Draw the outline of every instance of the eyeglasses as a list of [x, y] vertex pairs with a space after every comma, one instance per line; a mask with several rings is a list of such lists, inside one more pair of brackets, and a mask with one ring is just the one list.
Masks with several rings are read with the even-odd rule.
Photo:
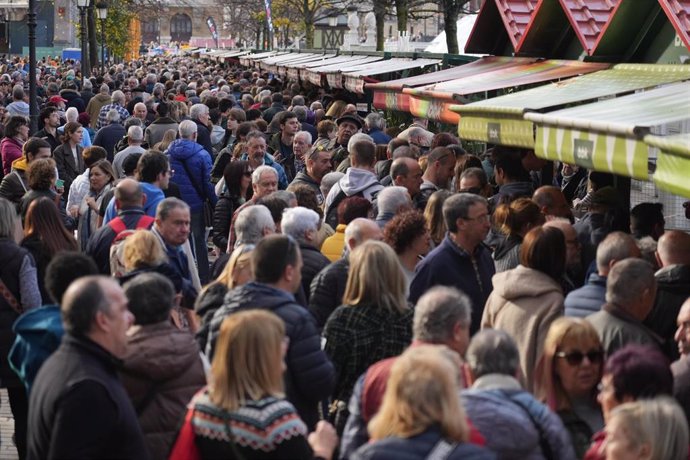
[[462, 189], [458, 190], [458, 193], [470, 193], [479, 195], [481, 192], [481, 188], [477, 187], [472, 187], [470, 188]]
[[557, 352], [555, 356], [559, 358], [563, 358], [566, 359], [567, 363], [572, 366], [580, 366], [586, 356], [591, 364], [600, 364], [603, 360], [604, 354], [602, 350], [591, 350], [590, 352], [584, 353], [580, 351], [575, 351], [567, 353], [563, 352]]

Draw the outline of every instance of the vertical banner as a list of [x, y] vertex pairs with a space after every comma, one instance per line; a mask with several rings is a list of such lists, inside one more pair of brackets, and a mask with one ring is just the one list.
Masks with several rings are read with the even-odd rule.
[[209, 16], [206, 21], [207, 25], [212, 36], [215, 42], [216, 48], [219, 48], [219, 39], [216, 24], [213, 18]]
[[266, 12], [266, 17], [268, 29], [268, 44], [267, 49], [272, 49], [273, 45], [273, 41], [274, 29], [272, 20], [271, 5], [271, 0], [264, 0]]

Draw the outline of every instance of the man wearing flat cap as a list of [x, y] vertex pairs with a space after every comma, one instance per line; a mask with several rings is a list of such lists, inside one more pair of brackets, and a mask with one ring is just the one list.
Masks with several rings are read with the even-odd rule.
[[360, 131], [362, 127], [362, 120], [355, 114], [349, 114], [349, 113], [342, 116], [336, 120], [338, 128], [335, 140], [335, 150], [332, 157], [333, 163], [333, 169], [337, 168], [338, 164], [348, 157], [349, 153], [347, 149], [348, 142], [352, 136]]

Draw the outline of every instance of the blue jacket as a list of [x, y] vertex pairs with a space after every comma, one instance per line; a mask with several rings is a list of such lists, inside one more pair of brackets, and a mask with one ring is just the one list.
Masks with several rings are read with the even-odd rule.
[[[171, 181], [178, 185], [182, 198], [190, 207], [192, 213], [200, 213], [203, 209], [204, 200], [208, 199], [214, 207], [217, 201], [214, 188], [210, 181], [210, 172], [212, 168], [211, 154], [207, 152], [199, 143], [186, 139], [178, 139], [171, 144], [167, 151], [170, 161], [170, 168], [176, 172]], [[191, 179], [187, 172], [193, 176]]]
[[[145, 214], [155, 218], [156, 215], [156, 210], [158, 205], [165, 197], [164, 192], [158, 187], [149, 183], [144, 182], [140, 182], [142, 190], [146, 196], [146, 201], [144, 205], [144, 210]], [[104, 218], [103, 225], [105, 225], [117, 215], [117, 211], [115, 207], [115, 198], [113, 197], [109, 203]]]
[[[268, 153], [264, 153], [264, 165], [273, 167], [276, 171], [278, 175], [278, 188], [281, 190], [285, 190], [288, 185], [288, 179], [284, 169], [281, 165], [274, 161], [274, 157]], [[240, 158], [241, 160], [246, 161], [248, 157], [247, 153], [243, 153]]]
[[[472, 314], [471, 333], [478, 331], [480, 327], [483, 310], [489, 295], [493, 291], [492, 277], [495, 273], [494, 262], [488, 249], [483, 244], [477, 247], [474, 254], [475, 264], [469, 254], [462, 250], [446, 236], [442, 243], [426, 256], [424, 260], [417, 265], [415, 276], [411, 282], [409, 299], [414, 305], [429, 288], [438, 285], [451, 286], [457, 288], [468, 296], [472, 303]], [[478, 273], [474, 271], [476, 266]]]
[[591, 314], [598, 312], [605, 303], [606, 285], [607, 281], [606, 277], [601, 276], [596, 273], [592, 273], [589, 278], [587, 284], [578, 289], [572, 291], [566, 296], [564, 301], [565, 311], [565, 316], [579, 317], [583, 318]]

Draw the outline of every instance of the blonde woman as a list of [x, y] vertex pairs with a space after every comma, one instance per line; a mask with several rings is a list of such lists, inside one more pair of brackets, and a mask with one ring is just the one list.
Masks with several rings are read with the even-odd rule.
[[211, 369], [211, 384], [192, 399], [190, 406], [193, 413], [191, 421], [197, 447], [202, 459], [221, 458], [263, 459], [270, 458], [310, 459], [316, 456], [330, 460], [337, 441], [333, 428], [325, 422], [319, 422], [316, 431], [307, 437], [307, 428], [292, 404], [284, 399], [283, 376], [285, 369], [284, 357], [288, 347], [283, 321], [273, 313], [256, 309], [233, 314], [223, 320]]
[[356, 459], [376, 459], [401, 458], [412, 459], [443, 458], [449, 460], [470, 459], [475, 460], [494, 459], [494, 454], [478, 446], [467, 443], [469, 432], [464, 411], [458, 397], [459, 383], [458, 369], [461, 365], [459, 357], [444, 346], [420, 345], [409, 349], [398, 358], [392, 368], [380, 410], [368, 425], [372, 442], [360, 448], [351, 458]]
[[440, 190], [435, 192], [430, 196], [424, 211], [424, 215], [431, 239], [431, 250], [441, 244], [447, 232], [447, 230], [442, 212], [443, 204], [448, 197], [452, 195], [452, 193], [446, 190]]
[[343, 299], [343, 305], [335, 309], [325, 324], [323, 336], [326, 341], [324, 349], [333, 362], [338, 378], [333, 394], [333, 403], [329, 415], [340, 431], [343, 427], [347, 418], [347, 404], [357, 379], [369, 366], [382, 359], [398, 355], [411, 343], [413, 310], [406, 302], [406, 279], [396, 254], [390, 246], [378, 241], [367, 241], [352, 252], [349, 258], [350, 268]]

